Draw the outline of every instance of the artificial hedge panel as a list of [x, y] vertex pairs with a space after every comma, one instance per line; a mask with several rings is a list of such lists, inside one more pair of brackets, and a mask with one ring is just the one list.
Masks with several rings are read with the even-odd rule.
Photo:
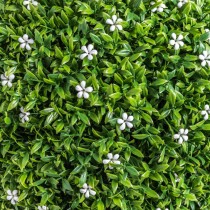
[[70, 0], [42, 0], [38, 1], [4, 0], [0, 4], [0, 70], [2, 84], [0, 98], [0, 132], [1, 136], [0, 151], [0, 209], [30, 209], [49, 210], [86, 209], [101, 210], [105, 209], [142, 210], [164, 209], [177, 210], [210, 210], [210, 143], [209, 139], [210, 123], [208, 119], [209, 110], [210, 74], [210, 0], [183, 1], [113, 0], [88, 0], [84, 1]]

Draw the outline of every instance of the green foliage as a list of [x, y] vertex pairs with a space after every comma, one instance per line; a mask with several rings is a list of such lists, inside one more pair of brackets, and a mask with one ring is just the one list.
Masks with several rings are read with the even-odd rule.
[[[14, 209], [34, 209], [45, 204], [51, 210], [83, 209], [100, 210], [153, 210], [157, 208], [175, 210], [210, 210], [210, 121], [204, 121], [200, 112], [204, 109], [204, 105], [210, 103], [210, 68], [201, 66], [199, 56], [205, 50], [210, 51], [210, 32], [205, 32], [205, 28], [210, 28], [210, 0], [189, 1], [181, 8], [177, 7], [178, 0], [164, 1], [167, 7], [162, 13], [150, 11], [161, 3], [151, 4], [146, 0], [40, 0], [37, 6], [31, 5], [28, 11], [22, 0], [8, 0], [0, 3], [0, 72], [16, 75], [11, 88], [2, 85], [0, 97], [0, 124], [0, 177], [1, 181], [0, 192], [0, 210], [14, 208], [6, 198], [8, 189], [17, 189], [19, 199]], [[82, 80], [94, 89], [88, 99], [78, 99], [75, 88]], [[121, 131], [117, 122], [125, 112], [134, 117], [133, 128]], [[79, 58], [82, 53], [81, 47], [92, 43], [99, 54], [93, 56], [93, 60]], [[175, 51], [169, 43], [172, 33], [184, 35], [184, 46]], [[124, 29], [110, 32], [110, 26], [105, 22], [115, 14], [124, 21], [120, 23]], [[173, 137], [182, 128], [189, 128], [189, 140], [180, 145]], [[19, 38], [25, 34], [33, 39], [32, 50], [28, 51], [20, 48]], [[112, 164], [113, 170], [103, 163], [108, 153], [119, 154], [120, 165]], [[97, 194], [87, 199], [80, 191], [85, 183], [89, 184]], [[26, 112], [30, 112], [29, 121], [25, 123], [21, 122], [19, 115], [21, 106]], [[179, 176], [180, 182], [176, 180], [175, 174]]]

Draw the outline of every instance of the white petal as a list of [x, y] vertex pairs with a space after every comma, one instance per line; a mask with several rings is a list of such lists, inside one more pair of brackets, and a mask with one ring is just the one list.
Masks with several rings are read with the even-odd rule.
[[171, 36], [174, 40], [176, 40], [176, 36], [177, 37], [175, 33], [172, 33]]
[[84, 93], [83, 92], [84, 96], [85, 99], [89, 98], [89, 93], [85, 92]]
[[111, 19], [107, 19], [106, 22], [108, 24], [113, 25], [114, 24], [112, 20]]
[[121, 25], [116, 25], [116, 27], [120, 30], [122, 30], [123, 29]]
[[118, 118], [117, 123], [120, 124], [124, 123], [124, 120], [123, 119], [119, 119]]
[[109, 169], [113, 169], [114, 168], [110, 165], [109, 164]]
[[167, 8], [165, 4], [161, 3], [163, 4], [159, 5], [163, 8]]
[[116, 27], [117, 26], [113, 25], [110, 27], [110, 31], [114, 31]]
[[208, 60], [206, 61], [209, 67], [210, 67], [210, 60]]
[[158, 7], [157, 11], [159, 12], [163, 12], [163, 8], [162, 7]]
[[115, 154], [113, 158], [115, 160], [119, 159], [119, 154]]
[[206, 113], [205, 117], [204, 115], [204, 120], [207, 120], [208, 118], [208, 113]]
[[12, 194], [11, 190], [7, 190], [7, 194], [9, 195], [13, 195]]
[[14, 196], [13, 199], [16, 201], [18, 201], [18, 196]]
[[155, 3], [153, 0], [150, 4], [150, 5], [154, 5]]
[[87, 54], [88, 54], [88, 50], [86, 46], [82, 46], [81, 49], [82, 50]]
[[88, 187], [87, 183], [84, 183], [83, 186], [84, 189], [87, 189]]
[[9, 80], [7, 85], [8, 87], [12, 87], [12, 84]]
[[133, 121], [134, 117], [133, 116], [129, 116], [127, 119], [127, 121], [131, 121], [129, 122]]
[[182, 127], [179, 131], [179, 134], [184, 134], [184, 129]]
[[179, 45], [176, 41], [174, 49], [177, 50], [179, 49]]
[[91, 195], [94, 195], [92, 196], [96, 195], [96, 192], [94, 190], [90, 189], [89, 191]]
[[114, 15], [112, 17], [113, 22], [116, 23], [117, 17], [118, 16]]
[[29, 121], [29, 117], [25, 115], [24, 118], [24, 119], [26, 122]]
[[171, 40], [169, 41], [170, 45], [173, 45], [171, 46], [175, 45], [175, 40]]
[[29, 44], [26, 44], [26, 48], [27, 50], [31, 50], [31, 48]]
[[103, 164], [108, 164], [110, 161], [111, 160], [105, 159], [103, 160]]
[[123, 120], [127, 120], [128, 118], [128, 117], [127, 113], [123, 113], [122, 116]]
[[118, 18], [116, 22], [117, 24], [122, 22], [123, 21], [120, 17], [119, 20]]
[[85, 197], [88, 198], [89, 198], [90, 194], [89, 196], [89, 190], [87, 190], [85, 194]]
[[181, 34], [180, 34], [177, 39], [179, 41], [181, 41], [183, 39], [183, 35]]
[[77, 97], [80, 98], [84, 97], [83, 96], [83, 91], [81, 91], [77, 93]]
[[118, 160], [113, 160], [113, 163], [119, 165], [120, 165], [121, 162]]
[[24, 33], [23, 38], [25, 41], [28, 41], [28, 36], [29, 35], [25, 34]]
[[93, 58], [94, 57], [90, 54], [88, 54], [88, 60], [92, 60]]
[[89, 87], [85, 88], [85, 91], [88, 92], [92, 92], [93, 90], [93, 88], [92, 87]]
[[183, 47], [184, 46], [184, 42], [182, 41], [178, 41], [178, 44]]
[[183, 135], [182, 138], [185, 140], [183, 141], [187, 141], [188, 140], [188, 136], [187, 135]]
[[88, 50], [89, 54], [93, 49], [95, 47], [91, 44], [89, 44], [88, 46]]
[[155, 12], [157, 11], [157, 8], [154, 8], [150, 11]]
[[9, 81], [6, 80], [2, 81], [2, 86], [5, 86], [8, 82]]
[[15, 205], [16, 203], [16, 202], [13, 198], [11, 201], [11, 204]]
[[179, 139], [180, 138], [180, 134], [175, 134], [174, 137], [174, 139]]
[[208, 56], [208, 52], [207, 51], [203, 51], [203, 54], [205, 58]]
[[132, 128], [133, 126], [133, 124], [129, 122], [126, 122], [126, 124], [128, 128]]
[[107, 156], [110, 160], [111, 159], [113, 158], [113, 154], [112, 153], [108, 153]]
[[33, 1], [32, 3], [35, 7], [36, 5], [37, 7], [38, 3], [37, 1]]
[[124, 130], [126, 126], [124, 122], [120, 127], [120, 130]]
[[201, 64], [202, 66], [206, 66], [206, 60], [203, 60]]
[[1, 78], [2, 80], [9, 79], [4, 75], [6, 74], [1, 74]]
[[8, 195], [7, 198], [7, 200], [10, 200], [14, 197], [12, 195]]
[[23, 2], [23, 5], [25, 5], [29, 4], [30, 1], [26, 0]]
[[184, 134], [188, 134], [188, 129], [185, 129]]
[[30, 4], [28, 4], [27, 7], [28, 10], [30, 10]]
[[85, 192], [86, 194], [87, 189], [80, 189], [80, 193], [84, 194]]
[[26, 44], [27, 43], [22, 43], [20, 46], [20, 48], [25, 48]]
[[84, 90], [83, 89], [80, 85], [77, 85], [75, 88], [75, 90], [80, 91]]
[[204, 110], [202, 110], [201, 113], [201, 115], [206, 115], [208, 113]]
[[204, 55], [199, 55], [199, 59], [201, 60], [205, 60], [205, 59]]
[[20, 43], [24, 43], [25, 41], [25, 39], [24, 41], [22, 37], [19, 37], [18, 40]]
[[182, 144], [183, 142], [183, 140], [181, 136], [178, 141], [179, 144]]
[[9, 76], [9, 80], [12, 80], [16, 77], [14, 76], [16, 75], [12, 74], [10, 75]]
[[86, 53], [84, 53], [80, 55], [80, 59], [82, 59], [82, 60], [89, 54]]
[[29, 39], [28, 42], [29, 44], [33, 44], [34, 42], [34, 40], [33, 39]]
[[25, 113], [23, 106], [22, 108], [21, 106], [20, 111], [23, 113]]
[[177, 6], [180, 8], [184, 5], [183, 4], [182, 2], [179, 2]]
[[86, 81], [81, 81], [81, 83], [80, 84], [83, 89], [85, 89], [86, 83]]
[[89, 53], [92, 54], [97, 55], [98, 51], [97, 53], [97, 50], [93, 50]]

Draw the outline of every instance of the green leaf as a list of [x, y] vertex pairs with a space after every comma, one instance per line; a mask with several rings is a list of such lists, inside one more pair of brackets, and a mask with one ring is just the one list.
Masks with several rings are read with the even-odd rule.
[[148, 196], [152, 198], [160, 199], [159, 198], [159, 196], [155, 191], [148, 187], [143, 187], [144, 191], [147, 195]]
[[130, 166], [126, 166], [126, 170], [130, 173], [131, 176], [138, 176], [139, 174], [139, 173], [134, 167]]
[[105, 210], [105, 207], [102, 201], [100, 199], [97, 203], [97, 209], [100, 210]]
[[90, 125], [90, 123], [89, 119], [86, 114], [79, 112], [77, 112], [77, 114], [80, 120], [86, 124], [86, 125]]
[[70, 58], [70, 55], [65, 55], [67, 56], [64, 56], [62, 60], [61, 65], [63, 65], [69, 62]]
[[92, 33], [90, 33], [90, 37], [93, 42], [97, 44], [101, 44], [101, 42], [100, 38], [96, 35]]
[[36, 142], [33, 146], [31, 150], [31, 154], [35, 153], [36, 152], [40, 149], [42, 145], [42, 141], [37, 141], [39, 142]]
[[29, 154], [27, 153], [25, 153], [23, 159], [22, 159], [20, 167], [20, 168], [22, 172], [23, 170], [26, 166], [29, 160]]

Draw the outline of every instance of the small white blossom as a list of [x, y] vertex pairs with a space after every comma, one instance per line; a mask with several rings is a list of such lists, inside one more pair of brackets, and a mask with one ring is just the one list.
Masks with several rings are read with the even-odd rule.
[[103, 162], [103, 164], [106, 164], [104, 165], [109, 164], [109, 168], [109, 169], [113, 169], [113, 168], [110, 164], [115, 164], [119, 165], [121, 162], [117, 159], [119, 159], [119, 154], [117, 154], [113, 155], [112, 153], [108, 153], [107, 158], [108, 156], [108, 159], [104, 159]]
[[184, 142], [182, 141], [188, 141], [188, 129], [183, 129], [183, 128], [179, 130], [179, 133], [174, 135], [174, 139], [178, 139], [178, 143], [181, 144]]
[[47, 210], [50, 209], [46, 206], [38, 206], [38, 210]]
[[175, 173], [174, 174], [175, 178], [175, 182], [180, 182], [180, 180], [179, 176]]
[[204, 107], [204, 110], [201, 111], [201, 115], [204, 115], [204, 120], [207, 120], [210, 113], [210, 109], [209, 105], [206, 104]]
[[[161, 3], [158, 7], [156, 7], [151, 10], [153, 13], [157, 11], [158, 12], [163, 12], [164, 9], [167, 8], [165, 4]], [[149, 4], [153, 5], [157, 3], [156, 2], [153, 1]]]
[[176, 5], [180, 8], [190, 0], [179, 0], [178, 4]]
[[77, 97], [80, 98], [84, 97], [85, 99], [89, 98], [89, 93], [93, 91], [93, 88], [91, 87], [86, 87], [86, 83], [87, 82], [83, 81], [79, 84], [81, 85], [77, 85], [75, 88], [77, 92], [78, 90]]
[[7, 195], [8, 193], [7, 197], [8, 198], [6, 199], [11, 201], [11, 204], [15, 205], [18, 201], [18, 194], [17, 196], [18, 191], [16, 190], [10, 191], [12, 190], [7, 190]]
[[87, 46], [82, 46], [81, 49], [82, 51], [83, 49], [84, 53], [80, 55], [80, 59], [84, 59], [87, 55], [88, 56], [88, 60], [92, 60], [93, 59], [93, 55], [97, 55], [98, 51], [97, 53], [97, 50], [94, 50], [94, 46], [91, 44], [90, 44], [86, 47]]
[[92, 191], [92, 187], [88, 185], [87, 184], [86, 182], [83, 186], [83, 189], [80, 189], [80, 192], [85, 195], [86, 198], [89, 198], [91, 194], [92, 195], [94, 195], [92, 196], [96, 195], [96, 193], [93, 189]]
[[124, 130], [126, 127], [127, 125], [128, 128], [132, 128], [133, 126], [133, 124], [131, 123], [133, 120], [134, 119], [133, 116], [128, 116], [127, 113], [123, 113], [122, 115], [122, 119], [118, 119], [117, 122], [117, 123], [121, 125], [120, 128], [120, 130]]
[[27, 9], [30, 10], [30, 2], [33, 6], [37, 6], [38, 4], [38, 2], [34, 0], [24, 0], [23, 3], [23, 5], [27, 5]]
[[24, 123], [30, 120], [29, 119], [30, 112], [25, 112], [23, 107], [20, 108], [21, 114], [20, 112], [19, 116], [21, 119], [22, 123]]
[[206, 63], [210, 68], [210, 55], [207, 51], [203, 51], [203, 56], [202, 53], [200, 56], [199, 54], [199, 58], [202, 62], [201, 63], [202, 66], [206, 66]]
[[12, 87], [12, 81], [15, 77], [15, 75], [13, 74], [9, 74], [11, 75], [7, 76], [6, 73], [2, 74], [1, 73], [1, 78], [2, 86], [6, 86], [7, 84], [8, 87]]
[[112, 26], [110, 26], [110, 31], [115, 31], [116, 28], [120, 30], [124, 29], [121, 27], [123, 26], [119, 24], [122, 22], [122, 19], [116, 17], [118, 16], [114, 15], [113, 14], [112, 19], [108, 19], [107, 18], [106, 23]]
[[174, 49], [177, 50], [181, 47], [179, 46], [183, 47], [184, 46], [184, 42], [182, 41], [183, 39], [183, 35], [180, 34], [177, 38], [177, 35], [175, 33], [171, 33], [173, 34], [171, 35], [173, 39], [171, 41], [170, 39], [170, 43], [169, 41], [170, 45], [174, 46]]
[[24, 49], [25, 47], [27, 50], [31, 50], [30, 44], [33, 44], [34, 42], [34, 40], [33, 39], [29, 39], [28, 35], [26, 34], [24, 34], [22, 38], [21, 36], [18, 40], [21, 44], [20, 43], [20, 47]]

